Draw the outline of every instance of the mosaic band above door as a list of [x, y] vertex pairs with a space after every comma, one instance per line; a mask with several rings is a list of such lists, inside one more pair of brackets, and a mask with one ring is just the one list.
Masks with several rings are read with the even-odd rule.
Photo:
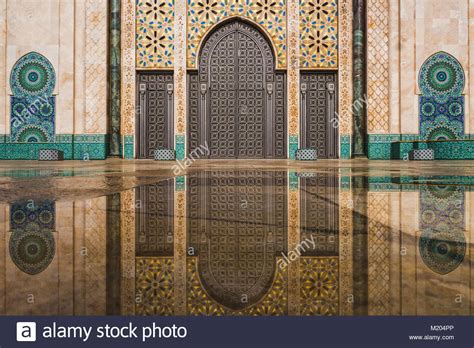
[[[287, 68], [287, 0], [205, 0], [201, 1], [193, 0], [137, 0], [136, 13], [136, 65], [138, 69], [172, 69], [174, 65], [175, 43], [175, 9], [177, 1], [186, 1], [187, 22], [186, 45], [186, 65], [188, 69], [197, 69], [199, 52], [203, 39], [218, 23], [231, 17], [240, 17], [252, 21], [271, 38], [273, 48], [276, 53], [277, 68], [283, 69]], [[300, 67], [306, 69], [338, 69], [338, 0], [299, 0], [300, 61]]]

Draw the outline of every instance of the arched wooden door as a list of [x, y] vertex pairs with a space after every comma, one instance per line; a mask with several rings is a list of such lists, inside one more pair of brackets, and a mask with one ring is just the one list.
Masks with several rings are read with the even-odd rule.
[[237, 20], [225, 24], [209, 35], [201, 51], [198, 74], [190, 75], [189, 148], [190, 152], [207, 143], [210, 150], [209, 158], [286, 158], [285, 75], [275, 71], [275, 59], [270, 45], [260, 31], [249, 24]]

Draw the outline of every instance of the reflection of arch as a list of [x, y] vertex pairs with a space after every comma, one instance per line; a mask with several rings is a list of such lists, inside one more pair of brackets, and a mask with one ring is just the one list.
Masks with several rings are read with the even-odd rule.
[[449, 231], [441, 231], [427, 230], [423, 231], [419, 241], [419, 248], [422, 259], [428, 268], [437, 273], [443, 275], [453, 272], [463, 261], [466, 251], [466, 243], [463, 230], [458, 230], [454, 229]]
[[[276, 271], [276, 260], [273, 243], [272, 241], [262, 247], [270, 250], [265, 250], [260, 253], [255, 253], [257, 260], [248, 259], [241, 262], [247, 266], [227, 267], [219, 267], [216, 261], [209, 252], [212, 247], [211, 242], [206, 236], [202, 236], [204, 241], [200, 248], [200, 256], [198, 262], [198, 274], [204, 290], [218, 303], [235, 310], [243, 309], [260, 301], [269, 291], [274, 283]], [[262, 260], [258, 260], [258, 256], [262, 256]], [[228, 257], [236, 256], [229, 253]], [[222, 241], [218, 246], [222, 248]]]
[[[286, 232], [287, 220], [285, 186], [286, 188], [286, 172], [274, 172], [270, 177], [260, 171], [222, 171], [194, 174], [189, 177], [188, 212], [192, 218], [188, 226], [188, 248], [194, 251], [196, 257], [196, 271], [200, 286], [216, 303], [232, 310], [243, 310], [257, 303], [268, 293], [274, 284], [277, 270], [277, 257], [287, 250], [287, 239]], [[270, 211], [269, 206], [275, 207]]]
[[11, 258], [14, 264], [23, 272], [27, 274], [34, 275], [41, 273], [50, 265], [55, 255], [55, 240], [53, 234], [55, 226], [55, 206], [54, 202], [46, 201], [31, 201], [12, 203], [10, 210], [10, 225], [12, 233], [9, 242], [9, 249]]
[[30, 275], [35, 275], [41, 273], [49, 266], [53, 259], [55, 254], [55, 241], [52, 232], [48, 230], [42, 230], [38, 231], [32, 230], [20, 230], [12, 233], [9, 244], [10, 254], [12, 260], [21, 271]]
[[272, 54], [274, 58], [274, 63], [276, 66], [277, 56], [277, 50], [274, 42], [271, 36], [268, 32], [263, 26], [256, 22], [248, 18], [241, 16], [236, 15], [232, 15], [212, 25], [205, 33], [202, 37], [198, 46], [197, 49], [198, 54], [196, 55], [195, 60], [196, 67], [199, 67], [200, 60], [202, 55], [202, 51], [209, 38], [213, 35], [215, 31], [219, 30], [222, 26], [226, 26], [228, 23], [238, 21], [245, 23], [252, 27], [256, 28], [265, 38], [271, 49]]
[[427, 267], [436, 273], [444, 275], [453, 271], [463, 262], [466, 251], [466, 242], [464, 234], [465, 228], [464, 191], [462, 187], [451, 185], [428, 185], [420, 187], [420, 225], [421, 233], [419, 241], [419, 251], [423, 261]]

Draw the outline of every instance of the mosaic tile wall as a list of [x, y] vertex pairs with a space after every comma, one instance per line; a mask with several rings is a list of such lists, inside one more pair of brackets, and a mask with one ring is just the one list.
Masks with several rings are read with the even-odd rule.
[[137, 68], [172, 68], [174, 61], [174, 36], [173, 32], [174, 24], [174, 0], [137, 0], [136, 17], [136, 40], [137, 42], [136, 53]]
[[464, 96], [462, 95], [465, 83], [465, 78], [463, 69], [460, 63], [454, 57], [447, 53], [443, 52], [438, 52], [426, 60], [420, 70], [419, 77], [419, 87], [422, 94], [419, 98], [419, 108], [420, 138], [423, 140], [447, 140], [462, 139], [464, 135]]
[[307, 69], [315, 68], [322, 69], [338, 69], [338, 0], [300, 0], [300, 11], [299, 15], [300, 27], [300, 67]]
[[286, 9], [286, 0], [264, 0], [258, 1], [248, 0], [244, 1], [240, 0], [206, 0], [202, 1], [196, 0], [187, 0], [187, 68], [197, 68], [196, 61], [201, 40], [214, 25], [220, 21], [233, 16], [239, 16], [247, 18], [256, 23], [265, 30], [272, 40], [276, 53], [277, 66], [280, 68], [286, 68], [286, 23], [287, 18]]
[[52, 65], [47, 58], [36, 52], [30, 52], [19, 59], [12, 69], [10, 80], [10, 84], [13, 95], [11, 98], [11, 112], [10, 116], [11, 132], [11, 142], [18, 143], [49, 143], [54, 142], [55, 134], [55, 98], [52, 94], [56, 84], [56, 74]]

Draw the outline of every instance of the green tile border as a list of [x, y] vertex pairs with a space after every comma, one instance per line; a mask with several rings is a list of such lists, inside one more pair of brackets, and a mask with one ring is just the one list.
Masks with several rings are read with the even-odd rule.
[[56, 149], [64, 152], [64, 160], [103, 160], [107, 158], [108, 148], [108, 136], [104, 134], [90, 135], [80, 135], [63, 134], [55, 136], [55, 143], [11, 143], [9, 135], [0, 135], [4, 142], [0, 142], [0, 160], [38, 160], [39, 149]]
[[418, 135], [412, 134], [389, 134], [385, 135], [377, 134], [370, 134], [368, 137], [368, 158], [372, 160], [388, 160], [392, 159], [399, 160], [404, 160], [408, 159], [408, 153], [414, 149], [431, 148], [435, 150], [435, 159], [440, 160], [457, 160], [474, 159], [474, 134], [468, 134], [464, 136], [465, 140], [447, 141], [434, 142], [432, 141], [425, 142], [421, 141]]
[[123, 135], [122, 143], [123, 145], [123, 157], [124, 159], [128, 159], [130, 160], [135, 158], [134, 139], [134, 135]]

